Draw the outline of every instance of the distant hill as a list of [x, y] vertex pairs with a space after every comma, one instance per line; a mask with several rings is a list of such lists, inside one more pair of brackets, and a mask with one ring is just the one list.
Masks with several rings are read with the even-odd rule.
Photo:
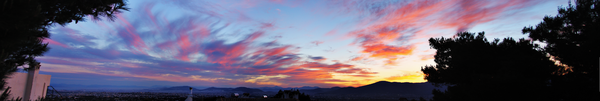
[[[204, 89], [200, 89], [193, 87], [192, 87], [194, 92], [241, 92], [246, 93], [261, 92], [265, 92], [259, 89], [243, 87], [231, 88], [223, 88], [211, 87]], [[189, 92], [189, 90], [190, 86], [176, 86], [172, 87], [167, 87], [155, 89], [146, 89], [140, 91], [160, 92]]]
[[353, 88], [354, 87], [341, 88], [332, 91], [324, 92], [326, 94], [333, 94], [354, 95], [375, 95], [388, 94], [392, 94], [397, 95], [395, 94], [403, 95], [424, 96], [430, 96], [432, 91], [435, 87], [430, 83], [401, 83], [393, 82], [381, 81], [375, 83], [359, 87]]
[[316, 94], [328, 92], [340, 89], [339, 87], [333, 87], [331, 88], [324, 88], [308, 89], [303, 89], [302, 91], [302, 89], [299, 91], [307, 94]]
[[263, 87], [257, 88], [266, 92], [276, 92], [280, 90], [288, 90], [292, 89], [307, 90], [317, 89], [321, 87], [316, 86], [310, 87], [311, 86], [295, 87], [287, 87], [285, 88], [277, 86], [273, 86], [275, 87]]
[[148, 88], [147, 86], [143, 86], [127, 85], [90, 85], [72, 84], [53, 84], [50, 86], [52, 86], [57, 90], [79, 90], [98, 91], [132, 91], [144, 89]]
[[233, 89], [234, 88], [223, 88], [209, 87], [210, 88], [202, 89], [202, 91], [206, 91], [219, 92], [229, 91]]
[[[248, 87], [226, 88], [209, 87], [204, 89], [193, 87], [194, 92], [218, 92], [227, 93], [236, 92], [240, 93], [244, 92], [249, 93], [276, 93], [280, 90], [284, 90], [297, 89], [304, 93], [308, 94], [312, 94], [353, 95], [380, 95], [384, 94], [391, 95], [420, 96], [432, 96], [431, 92], [435, 87], [430, 83], [403, 83], [393, 82], [382, 81], [359, 87], [340, 87], [324, 88], [320, 88], [316, 86], [310, 87], [311, 86], [297, 87], [287, 87], [285, 88], [277, 86], [271, 87], [249, 88]], [[190, 86], [174, 86], [170, 87], [166, 86], [155, 86], [151, 87], [141, 86], [122, 86], [100, 85], [79, 85], [57, 84], [52, 85], [58, 90], [85, 90], [108, 91], [126, 91], [159, 92], [189, 92]], [[436, 88], [439, 89], [446, 89], [444, 88]]]
[[245, 87], [239, 87], [235, 88], [229, 91], [238, 91], [246, 93], [260, 92], [264, 92], [262, 90], [258, 89], [249, 88]]
[[253, 88], [242, 87], [232, 88], [222, 88], [210, 87], [208, 88], [200, 90], [203, 92], [241, 92], [248, 93], [259, 92], [263, 92], [262, 90]]
[[304, 87], [296, 88], [297, 89], [301, 89], [299, 90], [306, 89], [316, 89], [321, 87], [315, 86], [312, 87], [308, 86], [302, 86]]
[[[191, 86], [175, 86], [173, 87], [161, 88], [157, 90], [164, 91], [189, 91], [189, 89]], [[193, 87], [192, 86], [193, 90], [194, 91], [199, 91], [201, 90]]]

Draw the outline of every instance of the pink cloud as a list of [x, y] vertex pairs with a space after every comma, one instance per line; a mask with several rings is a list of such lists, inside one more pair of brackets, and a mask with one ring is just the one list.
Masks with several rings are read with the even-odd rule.
[[337, 32], [337, 30], [332, 30], [328, 32], [324, 35], [327, 36], [331, 36], [336, 34]]
[[51, 39], [47, 38], [42, 41], [47, 42], [52, 45], [56, 45], [66, 48], [68, 48], [68, 46], [59, 42], [57, 42]]
[[323, 41], [312, 41], [314, 42], [310, 42], [316, 45], [317, 47], [318, 45], [323, 43]]
[[[197, 20], [203, 16], [182, 17], [171, 20], [153, 13], [153, 4], [146, 4], [140, 13], [133, 16], [117, 15], [119, 21], [101, 25], [109, 30], [116, 30], [117, 34], [113, 36], [118, 39], [105, 40], [108, 44], [106, 48], [95, 48], [94, 44], [84, 44], [84, 48], [68, 50], [64, 49], [54, 50], [48, 55], [61, 59], [46, 59], [42, 62], [49, 65], [47, 72], [68, 73], [86, 73], [111, 76], [144, 78], [149, 80], [179, 82], [203, 81], [220, 83], [241, 84], [247, 83], [239, 81], [246, 77], [232, 75], [258, 76], [263, 75], [270, 76], [285, 75], [285, 77], [271, 79], [263, 82], [281, 82], [281, 85], [290, 86], [323, 85], [329, 86], [338, 85], [326, 82], [353, 82], [346, 80], [341, 80], [333, 78], [334, 73], [353, 75], [360, 77], [368, 77], [376, 73], [349, 64], [339, 63], [330, 64], [322, 63], [327, 58], [312, 58], [308, 60], [299, 55], [299, 47], [292, 45], [279, 45], [276, 40], [266, 44], [259, 40], [271, 34], [271, 30], [276, 27], [275, 23], [265, 23], [251, 19], [233, 20], [245, 23], [253, 23], [258, 31], [244, 32], [248, 36], [240, 40], [228, 40], [216, 38], [216, 34], [221, 34], [220, 29], [229, 28], [229, 23], [224, 25], [218, 21], [208, 20]], [[233, 13], [226, 16], [237, 18], [245, 18], [243, 13]], [[66, 47], [66, 45], [49, 39], [48, 43]], [[200, 14], [215, 15], [214, 12], [199, 10]], [[222, 16], [210, 16], [215, 19], [228, 19]], [[258, 85], [270, 85], [278, 83], [254, 83]], [[60, 37], [67, 39], [77, 39], [72, 37]], [[113, 29], [107, 26], [116, 26]], [[86, 30], [76, 30], [84, 32]], [[149, 28], [153, 30], [146, 31]]]
[[143, 54], [145, 54], [147, 53], [143, 50], [148, 48], [143, 40], [138, 34], [136, 28], [129, 23], [122, 15], [117, 15], [117, 17], [123, 24], [122, 26], [125, 28], [126, 32], [119, 32], [118, 34], [123, 38], [130, 44], [135, 48], [131, 48], [134, 49], [129, 51], [132, 51], [139, 52]]
[[[342, 13], [355, 12], [362, 15], [369, 15], [362, 18], [356, 28], [362, 28], [347, 34], [356, 38], [354, 44], [363, 48], [362, 52], [372, 58], [385, 59], [387, 64], [394, 64], [398, 57], [404, 55], [412, 55], [415, 45], [407, 42], [416, 39], [415, 34], [420, 34], [436, 28], [455, 29], [458, 31], [466, 31], [470, 28], [476, 25], [492, 21], [504, 16], [506, 11], [522, 9], [529, 6], [538, 1], [526, 0], [513, 0], [505, 1], [483, 0], [424, 0], [406, 1], [392, 2], [370, 1], [334, 1], [332, 2]], [[381, 4], [379, 5], [367, 5], [369, 4]], [[400, 42], [402, 44], [391, 44]], [[353, 60], [358, 60], [361, 58], [356, 58]]]
[[422, 58], [420, 59], [424, 61], [425, 60], [435, 59], [434, 55], [435, 57], [435, 54], [430, 54], [428, 55], [423, 55], [419, 56]]

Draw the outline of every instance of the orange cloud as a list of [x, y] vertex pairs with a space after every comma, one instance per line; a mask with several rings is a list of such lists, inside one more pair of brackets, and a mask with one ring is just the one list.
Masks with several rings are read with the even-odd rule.
[[387, 65], [392, 65], [396, 64], [395, 61], [399, 58], [396, 56], [403, 55], [409, 55], [413, 53], [414, 47], [402, 47], [385, 45], [381, 44], [376, 44], [378, 45], [361, 46], [366, 49], [363, 50], [364, 53], [370, 53], [370, 57], [380, 58], [384, 58], [387, 59], [386, 64]]
[[416, 83], [423, 82], [427, 82], [424, 78], [424, 74], [419, 72], [415, 73], [411, 73], [399, 76], [393, 76], [386, 78], [385, 79], [385, 80], [395, 82], [407, 82]]
[[421, 59], [422, 61], [426, 60], [435, 59], [434, 55], [435, 57], [435, 54], [430, 54], [428, 55], [421, 55]]

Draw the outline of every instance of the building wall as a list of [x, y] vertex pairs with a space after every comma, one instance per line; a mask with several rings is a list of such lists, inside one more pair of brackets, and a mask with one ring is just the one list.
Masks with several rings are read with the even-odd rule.
[[6, 86], [8, 87], [12, 87], [10, 89], [11, 92], [8, 98], [10, 99], [20, 97], [22, 98], [24, 95], [26, 89], [27, 77], [28, 74], [27, 73], [23, 73], [15, 72], [6, 80], [7, 84]]
[[40, 98], [45, 97], [47, 89], [50, 83], [51, 77], [51, 75], [37, 74], [32, 90], [31, 99], [36, 99]]
[[[7, 84], [7, 86], [11, 87], [11, 93], [9, 97], [8, 96], [9, 99], [21, 97], [25, 96], [25, 92], [26, 88], [27, 80], [28, 73], [21, 73], [17, 72], [12, 75], [6, 80]], [[33, 100], [37, 100], [38, 98], [45, 97], [47, 89], [50, 83], [51, 75], [37, 74], [34, 78], [34, 83], [33, 85], [30, 99]]]

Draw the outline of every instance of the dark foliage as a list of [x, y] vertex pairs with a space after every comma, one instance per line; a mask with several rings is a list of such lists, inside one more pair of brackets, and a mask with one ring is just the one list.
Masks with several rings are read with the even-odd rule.
[[283, 92], [282, 90], [277, 91], [279, 92], [272, 98], [282, 98], [284, 93]]
[[532, 41], [538, 41], [546, 44], [545, 48], [539, 48], [527, 40], [515, 41], [509, 38], [505, 39], [500, 44], [498, 40], [487, 42], [481, 33], [476, 38], [473, 34], [465, 33], [460, 33], [454, 38], [446, 39], [442, 38], [430, 39], [430, 45], [438, 51], [435, 57], [436, 66], [427, 66], [421, 70], [426, 74], [426, 80], [435, 84], [449, 86], [446, 91], [433, 90], [434, 100], [438, 101], [453, 100], [545, 100], [568, 101], [595, 101], [600, 100], [598, 77], [600, 55], [598, 51], [600, 43], [598, 16], [598, 0], [577, 0], [575, 4], [558, 10], [559, 14], [554, 17], [546, 16], [541, 23], [534, 27], [524, 27], [523, 33], [528, 34]]
[[272, 98], [284, 98], [285, 94], [289, 94], [286, 96], [290, 97], [294, 97], [294, 95], [298, 95], [298, 98], [296, 98], [300, 101], [311, 101], [310, 96], [304, 93], [299, 93], [301, 92], [297, 89], [295, 90], [291, 89], [293, 90], [283, 90], [285, 91], [279, 90], [278, 93]]
[[311, 101], [310, 96], [311, 95], [305, 95], [307, 94], [303, 93], [299, 95], [299, 99], [297, 100], [304, 101]]
[[47, 43], [43, 43], [44, 38], [49, 38], [50, 35], [47, 28], [54, 24], [64, 25], [73, 21], [77, 22], [82, 21], [85, 16], [92, 16], [94, 20], [103, 17], [113, 18], [115, 14], [127, 9], [123, 0], [0, 0], [0, 27], [0, 89], [3, 89], [5, 85], [4, 79], [12, 73], [16, 71], [18, 66], [26, 66], [33, 67], [39, 63], [34, 58], [38, 56], [42, 56], [44, 52], [48, 51]]
[[559, 8], [557, 16], [546, 16], [541, 23], [534, 27], [530, 26], [523, 29], [523, 34], [529, 34], [529, 37], [534, 40], [546, 43], [547, 45], [543, 51], [548, 53], [561, 63], [568, 66], [557, 71], [558, 76], [557, 76], [552, 79], [551, 87], [558, 92], [552, 95], [558, 99], [575, 101], [592, 100], [600, 101], [599, 94], [599, 81], [600, 43], [600, 26], [599, 19], [600, 9], [598, 9], [600, 2], [597, 0], [577, 0], [574, 5], [570, 4], [565, 8]]
[[454, 101], [458, 100], [463, 101], [479, 101], [502, 100], [540, 100], [544, 100], [548, 81], [552, 74], [552, 72], [558, 68], [549, 58], [545, 53], [537, 51], [538, 47], [530, 41], [523, 39], [516, 41], [511, 38], [506, 38], [501, 41], [498, 38], [491, 42], [486, 39], [483, 32], [477, 34], [464, 32], [458, 34], [453, 38], [431, 38], [429, 41], [431, 47], [437, 50], [434, 61], [438, 64], [434, 66], [426, 66], [421, 70], [426, 74], [425, 79], [437, 85], [448, 85], [446, 92], [435, 90], [433, 92], [435, 101]]
[[6, 100], [9, 95], [11, 91], [10, 90], [11, 87], [7, 87], [0, 96], [0, 99]]
[[420, 96], [419, 101], [427, 101], [425, 98], [421, 97]]
[[406, 98], [402, 97], [398, 99], [400, 100], [398, 101], [410, 101]]

